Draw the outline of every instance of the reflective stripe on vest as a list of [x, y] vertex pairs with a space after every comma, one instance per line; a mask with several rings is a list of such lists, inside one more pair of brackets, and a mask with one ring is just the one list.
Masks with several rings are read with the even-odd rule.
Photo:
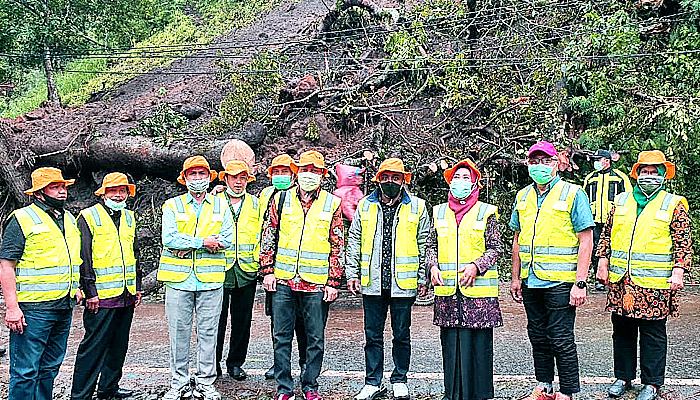
[[571, 220], [571, 211], [579, 186], [559, 180], [549, 192], [540, 207], [537, 206], [537, 196], [536, 189], [531, 185], [519, 191], [515, 208], [518, 212], [521, 229], [518, 242], [520, 247], [519, 255], [521, 260], [521, 279], [528, 277], [530, 263], [533, 263], [533, 271], [538, 278], [543, 280], [565, 282], [574, 282], [576, 278], [579, 242]]
[[[245, 193], [238, 218], [233, 217], [233, 210], [231, 208], [234, 228], [234, 242], [230, 248], [226, 250], [226, 270], [234, 267], [237, 263], [243, 272], [254, 273], [258, 271], [258, 259], [259, 253], [256, 251], [259, 240], [261, 211], [258, 198], [247, 193]], [[218, 194], [222, 201], [232, 207], [226, 191]]]
[[[320, 191], [318, 196], [305, 216], [295, 188], [287, 191], [282, 209], [282, 215], [280, 223], [278, 248], [275, 260], [274, 274], [279, 279], [292, 279], [298, 274], [305, 281], [316, 284], [326, 284], [328, 279], [329, 259], [331, 248], [329, 239], [332, 217], [334, 213], [340, 206], [340, 199], [324, 190]], [[275, 201], [279, 201], [278, 194]]]
[[641, 287], [660, 289], [669, 289], [670, 285], [667, 281], [671, 275], [674, 264], [673, 259], [673, 244], [670, 226], [673, 211], [681, 201], [687, 208], [687, 200], [683, 197], [661, 191], [637, 216], [637, 203], [630, 191], [623, 193], [616, 198], [616, 204], [611, 235], [611, 254], [609, 271], [611, 282], [619, 282], [628, 270], [633, 282]]
[[[410, 195], [410, 202], [400, 205], [395, 218], [398, 222], [396, 227], [395, 234], [391, 239], [394, 246], [394, 258], [393, 262], [394, 276], [398, 287], [404, 290], [411, 290], [417, 288], [417, 276], [419, 264], [419, 252], [417, 240], [419, 218], [425, 208], [425, 202], [417, 197]], [[360, 212], [360, 219], [362, 228], [361, 249], [361, 285], [367, 287], [371, 282], [371, 274], [370, 267], [379, 215], [379, 203], [371, 202], [365, 198], [360, 201], [357, 208]]]
[[17, 297], [19, 302], [42, 302], [60, 299], [68, 295], [75, 296], [79, 283], [79, 269], [82, 262], [80, 255], [80, 233], [75, 219], [68, 211], [64, 212], [64, 234], [50, 216], [34, 203], [11, 213], [16, 217], [25, 238], [25, 244], [23, 253], [15, 268]]
[[632, 189], [629, 179], [624, 173], [616, 169], [612, 169], [606, 172], [594, 171], [585, 178], [584, 185], [584, 190], [588, 196], [590, 203], [595, 223], [605, 223], [615, 198], [619, 194]]
[[[187, 279], [193, 269], [198, 279], [202, 282], [223, 282], [225, 277], [226, 260], [225, 253], [221, 251], [212, 254], [202, 248], [192, 252], [192, 256], [185, 259], [179, 258], [169, 249], [164, 247], [161, 254], [157, 279], [166, 282], [181, 282]], [[179, 232], [195, 237], [204, 238], [219, 234], [225, 213], [225, 206], [219, 197], [207, 194], [198, 217], [192, 205], [186, 203], [187, 194], [168, 199], [163, 206], [163, 210], [169, 209], [173, 211]]]
[[135, 236], [135, 219], [133, 211], [125, 210], [121, 213], [118, 233], [113, 221], [102, 204], [97, 204], [82, 211], [81, 214], [85, 220], [92, 234], [92, 262], [96, 277], [95, 285], [100, 299], [112, 298], [121, 295], [125, 288], [132, 294], [136, 294], [136, 262], [133, 247]]
[[[455, 215], [447, 202], [434, 207], [433, 217], [438, 239], [438, 262], [444, 285], [434, 287], [436, 296], [450, 296], [455, 294], [458, 283], [458, 272], [461, 266], [465, 266], [482, 256], [485, 252], [485, 233], [486, 223], [490, 215], [497, 215], [497, 207], [478, 201], [463, 217], [458, 227]], [[459, 285], [461, 293], [465, 296], [474, 298], [493, 297], [498, 297], [498, 270], [495, 264], [482, 276], [477, 276], [472, 286], [466, 287]]]

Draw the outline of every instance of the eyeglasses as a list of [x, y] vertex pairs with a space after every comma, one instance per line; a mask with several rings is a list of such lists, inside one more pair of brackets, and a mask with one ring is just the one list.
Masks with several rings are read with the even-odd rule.
[[528, 159], [527, 162], [528, 165], [550, 164], [554, 163], [557, 160], [554, 158], [535, 158], [531, 159]]

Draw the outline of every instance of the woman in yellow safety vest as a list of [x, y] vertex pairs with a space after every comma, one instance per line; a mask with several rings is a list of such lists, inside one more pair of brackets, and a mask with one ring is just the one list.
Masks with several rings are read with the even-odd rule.
[[655, 150], [640, 153], [636, 164], [632, 167], [631, 176], [637, 180], [632, 192], [624, 192], [617, 196], [603, 229], [597, 251], [600, 258], [597, 275], [597, 280], [610, 286], [606, 310], [612, 312], [614, 368], [616, 380], [608, 389], [609, 396], [620, 397], [631, 387], [631, 382], [636, 376], [638, 337], [642, 389], [636, 400], [654, 400], [664, 382], [667, 348], [666, 321], [669, 316], [678, 316], [678, 290], [683, 289], [683, 276], [690, 268], [693, 254], [688, 203], [685, 198], [665, 191], [665, 181], [675, 177], [675, 165], [667, 160], [662, 152]]
[[444, 372], [445, 399], [456, 400], [489, 399], [494, 397], [493, 376], [493, 328], [504, 325], [498, 299], [498, 273], [496, 262], [503, 249], [498, 226], [498, 212], [495, 206], [478, 201], [481, 174], [472, 161], [467, 158], [444, 172], [445, 179], [450, 186], [447, 202], [434, 207], [433, 220], [438, 242], [438, 266], [431, 268], [431, 280], [435, 288], [434, 324], [440, 327]]

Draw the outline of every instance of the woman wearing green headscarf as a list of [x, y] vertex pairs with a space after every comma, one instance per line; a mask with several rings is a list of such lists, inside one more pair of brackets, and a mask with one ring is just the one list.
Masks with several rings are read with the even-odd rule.
[[610, 287], [606, 309], [612, 313], [614, 365], [616, 381], [608, 388], [608, 394], [613, 397], [621, 397], [631, 386], [631, 381], [636, 377], [637, 343], [639, 338], [640, 365], [642, 388], [636, 400], [654, 400], [664, 382], [667, 348], [666, 321], [669, 316], [678, 316], [678, 290], [683, 289], [683, 275], [691, 268], [692, 250], [687, 200], [683, 197], [665, 192], [665, 182], [675, 177], [675, 165], [666, 159], [662, 152], [655, 150], [640, 152], [637, 163], [632, 167], [631, 177], [637, 180], [632, 192], [626, 192], [617, 196], [603, 229], [597, 251], [599, 259], [597, 279]]

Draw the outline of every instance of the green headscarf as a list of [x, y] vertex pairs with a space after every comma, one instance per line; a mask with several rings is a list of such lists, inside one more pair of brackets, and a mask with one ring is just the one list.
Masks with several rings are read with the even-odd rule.
[[[661, 191], [665, 189], [665, 181], [660, 190], [658, 190], [653, 194], [649, 197], [641, 190], [638, 184], [635, 184], [633, 191], [633, 195], [635, 200], [637, 204], [637, 215], [639, 215], [648, 204], [656, 198]], [[666, 169], [664, 165], [656, 165], [657, 170], [659, 175], [665, 176]], [[640, 169], [644, 166], [640, 166], [639, 170]]]

